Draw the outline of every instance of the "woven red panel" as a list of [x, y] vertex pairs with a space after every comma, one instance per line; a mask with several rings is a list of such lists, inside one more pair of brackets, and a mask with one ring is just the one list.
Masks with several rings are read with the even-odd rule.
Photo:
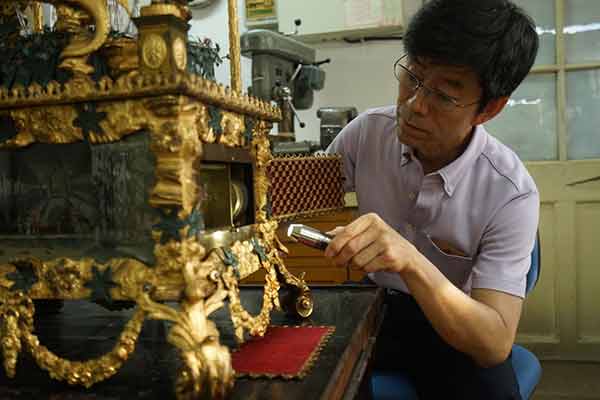
[[271, 181], [271, 201], [272, 213], [274, 217], [291, 217], [313, 211], [319, 211], [344, 208], [344, 199], [342, 165], [341, 158], [337, 156], [315, 156], [313, 157], [302, 157], [276, 158], [271, 161], [267, 169], [268, 175]]

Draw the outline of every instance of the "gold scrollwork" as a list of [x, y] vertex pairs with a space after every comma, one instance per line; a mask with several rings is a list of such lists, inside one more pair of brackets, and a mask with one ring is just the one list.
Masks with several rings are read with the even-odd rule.
[[5, 289], [0, 289], [0, 315], [2, 319], [0, 344], [4, 355], [4, 366], [8, 377], [14, 377], [18, 354], [24, 346], [40, 367], [48, 371], [53, 379], [62, 380], [74, 385], [76, 384], [88, 387], [115, 374], [121, 366], [129, 357], [134, 350], [145, 316], [144, 311], [137, 311], [134, 316], [126, 325], [112, 351], [97, 359], [85, 361], [70, 361], [59, 357], [39, 343], [39, 339], [33, 332], [34, 305], [32, 300], [20, 291], [11, 292]]
[[[74, 35], [70, 42], [61, 54], [62, 63], [61, 68], [69, 69], [78, 74], [84, 75], [91, 74], [95, 69], [87, 63], [87, 57], [93, 52], [99, 49], [106, 41], [108, 37], [110, 25], [107, 5], [105, 0], [46, 0], [46, 2], [56, 6], [58, 15], [57, 30], [72, 32]], [[90, 25], [94, 25], [95, 29], [93, 35], [85, 28]]]
[[[305, 283], [288, 273], [277, 253], [283, 250], [276, 238], [277, 221], [256, 225], [258, 237], [254, 241], [236, 242], [230, 249], [237, 261], [237, 265], [224, 265], [222, 250], [211, 251], [209, 255], [194, 236], [181, 241], [172, 241], [162, 246], [157, 244], [157, 265], [153, 268], [131, 259], [114, 259], [104, 265], [96, 263], [91, 259], [76, 260], [64, 259], [48, 262], [29, 260], [37, 279], [26, 295], [19, 291], [10, 291], [11, 285], [5, 277], [16, 270], [13, 265], [0, 266], [0, 315], [2, 319], [0, 338], [7, 374], [13, 377], [18, 354], [23, 346], [43, 369], [47, 370], [54, 379], [88, 387], [113, 375], [134, 350], [144, 318], [161, 319], [175, 322], [168, 336], [168, 341], [180, 350], [184, 366], [177, 380], [176, 392], [180, 399], [196, 399], [208, 391], [213, 398], [224, 398], [234, 384], [229, 349], [219, 343], [219, 334], [214, 323], [207, 318], [223, 305], [225, 298], [229, 298], [231, 315], [237, 341], [243, 342], [245, 330], [252, 335], [264, 335], [270, 322], [270, 314], [273, 308], [280, 309], [278, 294], [280, 286], [276, 272], [282, 273], [287, 283], [308, 291]], [[139, 308], [122, 333], [112, 351], [96, 359], [80, 362], [68, 361], [57, 356], [40, 344], [38, 338], [32, 333], [34, 309], [31, 298], [57, 298], [64, 299], [87, 298], [90, 290], [85, 285], [91, 278], [93, 269], [104, 271], [110, 267], [113, 279], [115, 286], [110, 291], [112, 298], [134, 300]], [[267, 271], [261, 312], [255, 316], [250, 315], [241, 304], [238, 282], [241, 276], [247, 276], [262, 268]], [[183, 299], [179, 311], [153, 300]], [[185, 236], [187, 227], [180, 232]]]
[[220, 344], [218, 331], [214, 322], [208, 319], [213, 312], [222, 307], [227, 294], [221, 278], [223, 266], [216, 254], [212, 253], [205, 261], [189, 258], [182, 269], [186, 287], [186, 297], [181, 303], [181, 311], [177, 311], [165, 305], [152, 301], [148, 293], [144, 293], [136, 300], [141, 308], [147, 312], [150, 318], [171, 321], [174, 325], [168, 336], [168, 341], [180, 350], [184, 365], [176, 384], [177, 397], [181, 399], [197, 399], [203, 394], [208, 394], [209, 398], [220, 399], [224, 398], [233, 385], [234, 374], [231, 363], [231, 358], [228, 348]]
[[272, 158], [270, 150], [270, 143], [268, 137], [268, 133], [271, 125], [264, 121], [260, 121], [255, 128], [252, 144], [252, 149], [256, 164], [257, 173], [254, 180], [254, 187], [256, 199], [255, 213], [257, 222], [262, 223], [268, 222], [268, 217], [266, 208], [268, 201], [268, 194], [270, 186], [270, 181], [266, 172], [268, 164]]
[[26, 109], [18, 109], [10, 112], [10, 115], [13, 119], [18, 130], [17, 136], [3, 143], [2, 147], [12, 148], [13, 147], [24, 147], [36, 142], [41, 143], [70, 143], [82, 140], [83, 136], [81, 130], [72, 123], [77, 118], [77, 110], [72, 106], [56, 106], [54, 107]]
[[48, 371], [53, 379], [64, 381], [72, 385], [81, 385], [87, 387], [107, 379], [117, 373], [120, 368], [133, 352], [145, 318], [145, 311], [137, 310], [131, 320], [126, 324], [113, 349], [108, 353], [96, 359], [85, 361], [71, 361], [58, 357], [45, 347], [39, 343], [39, 339], [28, 330], [22, 334], [25, 342], [31, 355], [40, 367]]
[[[240, 343], [244, 341], [244, 331], [247, 330], [252, 336], [263, 336], [270, 323], [270, 314], [274, 306], [278, 304], [278, 296], [279, 284], [274, 266], [268, 261], [263, 263], [262, 267], [266, 270], [262, 307], [260, 312], [257, 316], [253, 316], [247, 311], [246, 311], [241, 303], [237, 276], [233, 267], [229, 267], [223, 275], [223, 279], [228, 292], [230, 312], [235, 334], [236, 340]], [[238, 254], [240, 264], [248, 264], [256, 261], [256, 255], [250, 254], [246, 251], [243, 251]], [[252, 246], [249, 243], [245, 246]]]
[[[99, 49], [106, 40], [108, 36], [110, 25], [106, 0], [46, 0], [46, 2], [56, 5], [60, 5], [65, 4], [75, 8], [84, 10], [91, 18], [95, 27], [94, 34], [91, 40], [82, 40], [76, 37], [65, 49], [61, 55], [62, 58], [75, 57], [79, 57], [88, 55], [94, 51]], [[63, 17], [58, 20], [62, 21]]]

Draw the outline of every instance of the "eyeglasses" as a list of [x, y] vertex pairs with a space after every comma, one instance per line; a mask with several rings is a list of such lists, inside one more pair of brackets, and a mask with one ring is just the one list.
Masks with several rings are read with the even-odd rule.
[[437, 89], [431, 88], [425, 85], [423, 80], [419, 79], [415, 74], [410, 71], [408, 67], [403, 64], [406, 60], [407, 55], [404, 55], [394, 63], [394, 73], [396, 78], [399, 82], [404, 93], [410, 94], [411, 98], [413, 96], [422, 88], [424, 97], [428, 99], [429, 104], [436, 109], [444, 111], [451, 111], [455, 109], [455, 107], [464, 108], [479, 104], [480, 100], [466, 104], [462, 104], [455, 98]]

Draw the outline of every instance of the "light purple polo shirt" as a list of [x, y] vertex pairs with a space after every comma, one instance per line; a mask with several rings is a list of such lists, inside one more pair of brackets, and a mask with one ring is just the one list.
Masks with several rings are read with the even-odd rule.
[[[351, 122], [336, 138], [326, 151], [343, 155], [346, 180], [345, 190], [356, 192], [360, 214], [375, 213], [414, 245], [453, 283], [467, 293], [473, 288], [493, 289], [521, 297], [525, 294], [526, 276], [538, 226], [539, 210], [539, 195], [535, 183], [518, 157], [514, 152], [487, 133], [483, 126], [478, 126], [468, 147], [461, 156], [440, 170], [425, 176], [420, 162], [413, 156], [410, 148], [398, 141], [395, 105], [367, 111]], [[378, 272], [369, 275], [378, 285], [407, 292], [408, 289], [398, 273]], [[454, 251], [448, 253], [441, 249], [439, 243], [448, 243]]]

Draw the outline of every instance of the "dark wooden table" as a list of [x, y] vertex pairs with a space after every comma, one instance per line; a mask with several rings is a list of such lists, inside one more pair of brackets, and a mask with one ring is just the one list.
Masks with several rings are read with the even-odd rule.
[[[362, 286], [314, 287], [315, 312], [306, 323], [316, 325], [334, 325], [336, 329], [309, 374], [303, 380], [261, 379], [237, 379], [230, 399], [271, 399], [301, 400], [324, 399], [329, 400], [362, 398], [361, 387], [376, 334], [383, 311], [381, 290], [374, 287]], [[74, 387], [51, 380], [48, 375], [23, 354], [19, 358], [16, 377], [10, 380], [0, 371], [0, 399], [100, 400], [127, 399], [174, 399], [174, 382], [179, 363], [176, 352], [165, 340], [169, 324], [159, 321], [146, 321], [134, 354], [114, 377], [89, 389]], [[44, 345], [62, 357], [82, 360], [104, 354], [112, 348], [124, 325], [133, 314], [130, 310], [110, 312], [90, 302], [67, 302], [60, 313], [37, 317], [36, 331]], [[242, 293], [242, 304], [254, 314], [258, 312], [262, 299], [262, 291], [256, 288], [243, 288]], [[214, 318], [220, 329], [222, 342], [234, 347], [231, 323], [228, 318], [228, 311], [217, 312]], [[271, 321], [276, 325], [292, 325], [301, 323], [280, 312], [273, 312]]]

